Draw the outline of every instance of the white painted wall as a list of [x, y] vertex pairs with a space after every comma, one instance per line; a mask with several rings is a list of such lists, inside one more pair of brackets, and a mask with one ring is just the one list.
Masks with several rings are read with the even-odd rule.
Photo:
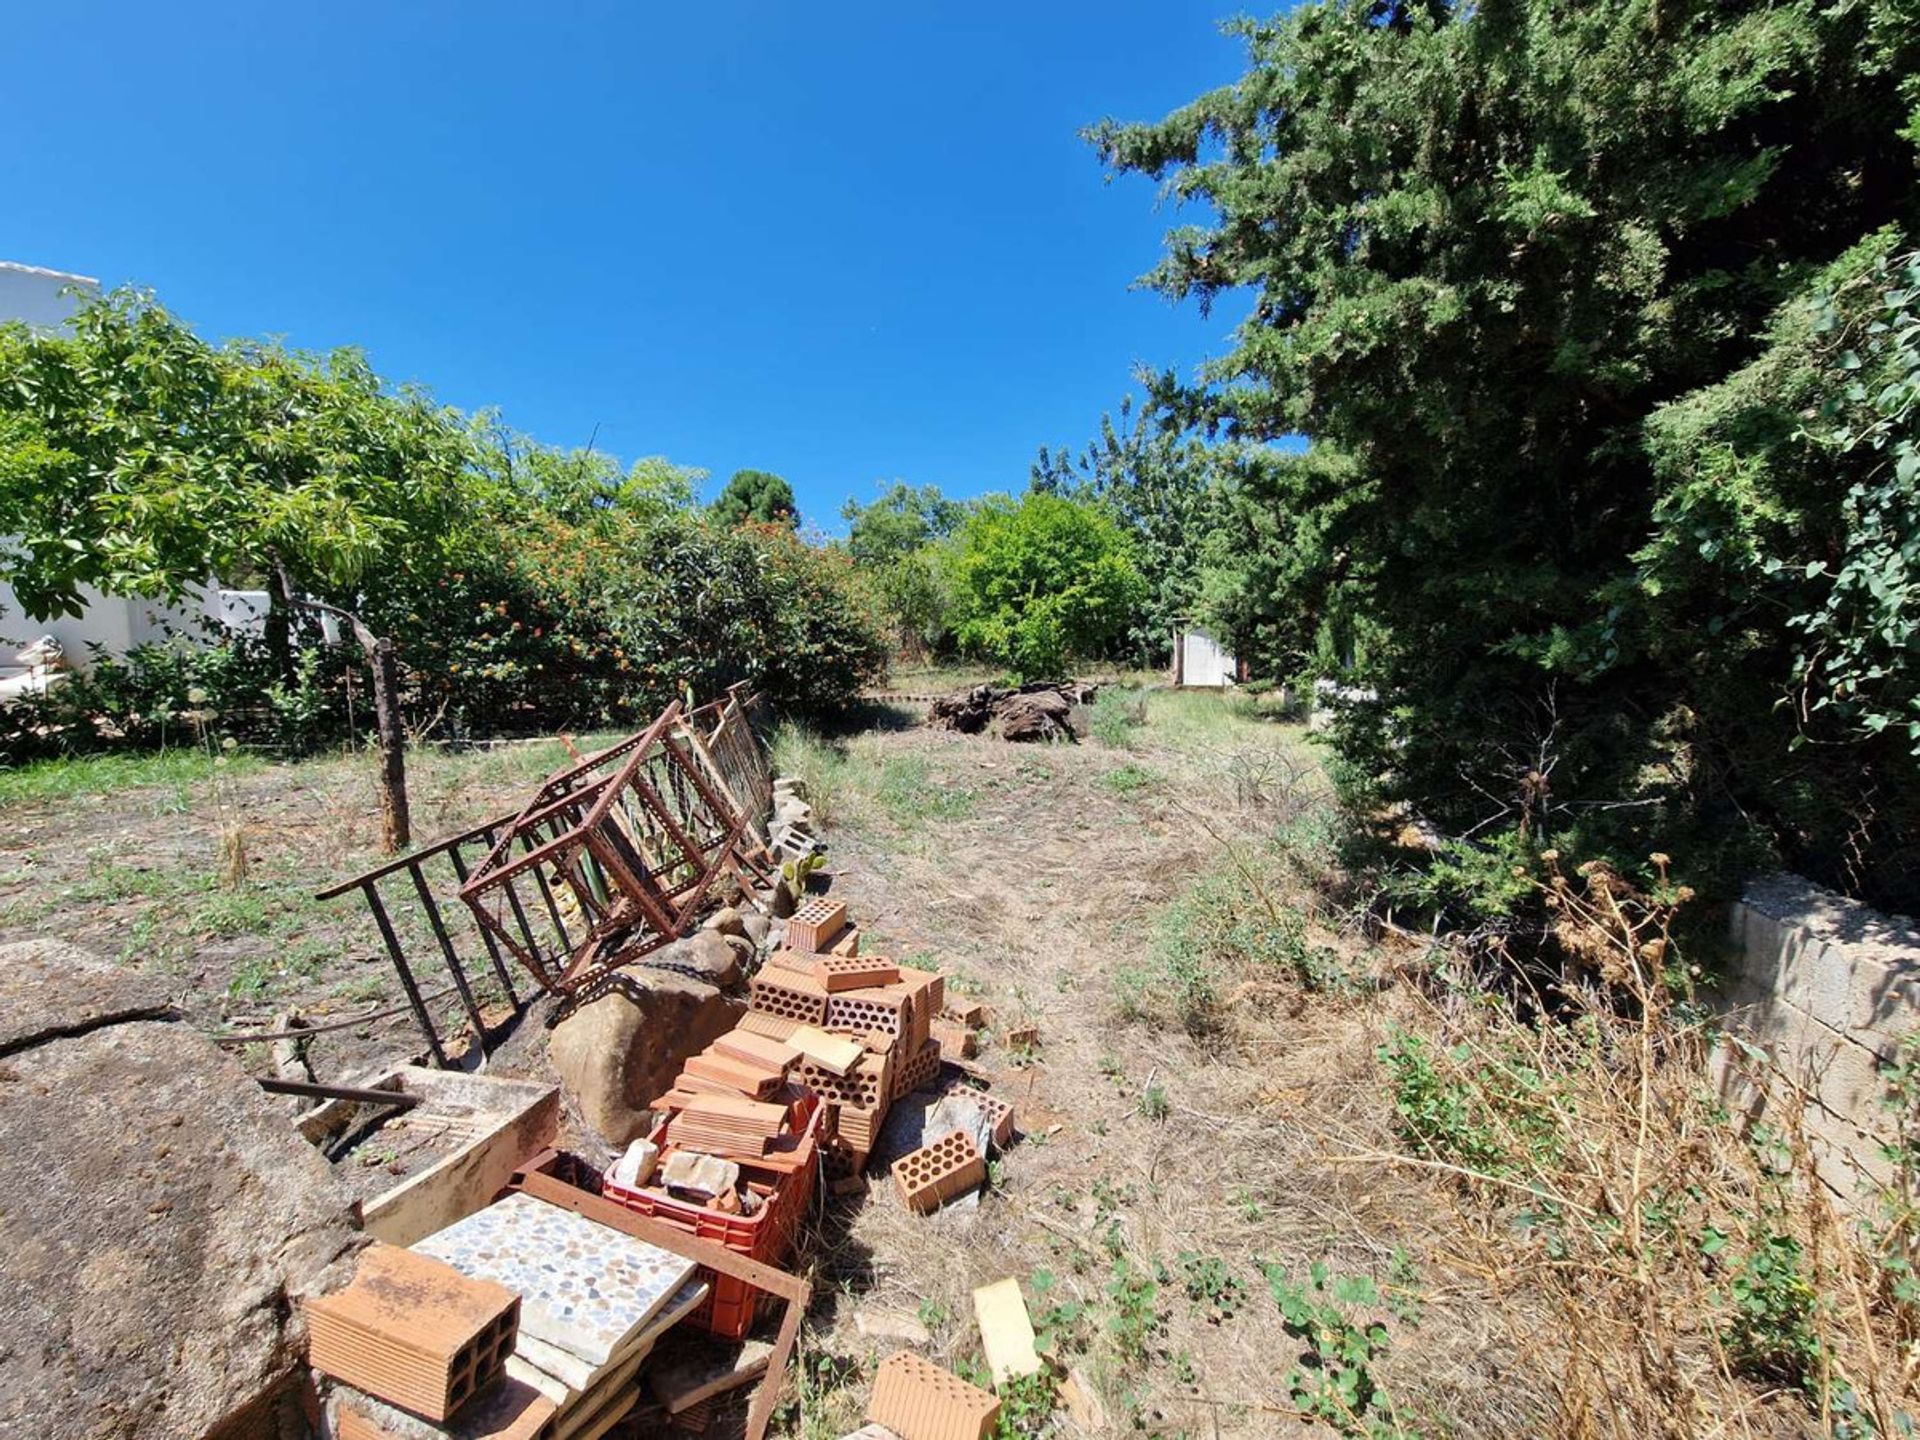
[[38, 329], [59, 329], [83, 302], [84, 296], [63, 293], [71, 286], [93, 295], [99, 294], [99, 282], [93, 278], [7, 261], [0, 261], [0, 321], [21, 321]]
[[1179, 651], [1176, 682], [1185, 687], [1222, 688], [1233, 683], [1237, 667], [1235, 658], [1203, 630], [1189, 629], [1178, 633]]
[[0, 581], [0, 675], [18, 666], [17, 651], [50, 634], [61, 643], [69, 666], [82, 670], [91, 661], [95, 645], [110, 654], [123, 655], [134, 646], [163, 640], [174, 634], [197, 640], [203, 638], [215, 628], [209, 622], [221, 592], [204, 588], [175, 607], [156, 601], [107, 596], [89, 587], [82, 588], [83, 610], [79, 617], [34, 617], [26, 615], [11, 587]]
[[[83, 590], [83, 613], [77, 617], [35, 617], [26, 614], [12, 588], [0, 582], [0, 678], [18, 671], [17, 651], [49, 635], [60, 641], [70, 666], [84, 669], [96, 647], [115, 655], [174, 634], [200, 639], [212, 630], [208, 617], [223, 614], [219, 592], [203, 587], [176, 607], [152, 601], [108, 596], [90, 588]], [[9, 261], [0, 261], [0, 322], [19, 321], [42, 330], [58, 330], [100, 285], [93, 278]]]
[[1894, 1177], [1880, 1147], [1897, 1138], [1899, 1114], [1886, 1106], [1888, 1085], [1881, 1071], [1906, 1037], [1920, 1028], [1920, 929], [1903, 917], [1882, 914], [1790, 874], [1778, 873], [1753, 880], [1731, 912], [1734, 984], [1723, 1005], [1727, 1030], [1766, 1053], [1771, 1068], [1764, 1085], [1752, 1084], [1751, 1066], [1723, 1043], [1714, 1056], [1720, 1095], [1734, 1111], [1763, 1119], [1776, 1109], [1801, 1118], [1818, 1173], [1839, 1200], [1853, 1201], [1863, 1179], [1885, 1185]]

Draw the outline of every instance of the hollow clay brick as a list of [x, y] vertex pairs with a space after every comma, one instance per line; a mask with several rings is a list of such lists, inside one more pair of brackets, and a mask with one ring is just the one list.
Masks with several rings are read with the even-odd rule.
[[785, 945], [789, 950], [818, 952], [828, 948], [847, 924], [847, 913], [845, 904], [820, 895], [803, 900], [786, 922]]
[[304, 1307], [309, 1333], [309, 1363], [318, 1370], [375, 1397], [432, 1420], [446, 1419], [500, 1374], [517, 1334], [519, 1296], [498, 1284], [469, 1278], [443, 1263], [395, 1246], [376, 1243], [361, 1255], [353, 1282], [341, 1291], [307, 1300]]
[[899, 970], [892, 962], [881, 957], [866, 957], [825, 955], [815, 957], [812, 966], [814, 976], [830, 994], [860, 988], [890, 985], [899, 979]]
[[984, 1182], [986, 1175], [985, 1161], [971, 1137], [963, 1131], [957, 1130], [896, 1160], [892, 1167], [893, 1178], [903, 1201], [910, 1209], [924, 1214]]
[[[911, 1039], [914, 1028], [915, 1003], [913, 994], [902, 984], [848, 990], [828, 995], [826, 1001], [826, 1027], [832, 1030], [858, 1032], [876, 1031], [897, 1039]], [[911, 1041], [914, 1048], [924, 1039], [924, 1035]]]
[[907, 1440], [986, 1440], [998, 1415], [1000, 1403], [996, 1396], [969, 1384], [912, 1352], [900, 1351], [884, 1360], [876, 1378], [866, 1418]]
[[895, 1063], [892, 1086], [892, 1098], [897, 1099], [931, 1084], [940, 1071], [942, 1049], [938, 1040], [931, 1038], [909, 1057], [898, 1058]]
[[884, 1109], [891, 1097], [892, 1065], [890, 1056], [866, 1054], [844, 1075], [838, 1075], [811, 1059], [803, 1058], [793, 1072], [793, 1077], [798, 1084], [843, 1107], [866, 1110]]
[[849, 925], [833, 942], [827, 952], [835, 956], [854, 957], [859, 956], [861, 945], [861, 932], [857, 926]]
[[810, 975], [782, 969], [764, 969], [750, 981], [750, 1006], [755, 1010], [817, 1026], [826, 1023], [829, 997], [825, 989]]
[[973, 1031], [954, 1022], [937, 1019], [932, 1022], [930, 1029], [931, 1037], [938, 1042], [942, 1053], [970, 1059], [978, 1053], [977, 1041]]

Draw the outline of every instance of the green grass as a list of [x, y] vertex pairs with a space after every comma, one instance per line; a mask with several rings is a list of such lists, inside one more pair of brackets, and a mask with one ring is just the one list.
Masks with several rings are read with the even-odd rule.
[[175, 748], [140, 754], [103, 754], [52, 759], [12, 768], [0, 768], [0, 804], [63, 799], [129, 789], [206, 785], [215, 775], [238, 776], [258, 770], [263, 762], [243, 752], [216, 758], [197, 748]]
[[973, 811], [976, 796], [970, 788], [938, 781], [932, 775], [926, 760], [916, 756], [891, 756], [881, 762], [873, 792], [875, 798], [895, 823], [903, 828], [912, 828], [927, 821], [949, 821], [967, 818]]
[[1128, 795], [1135, 793], [1159, 781], [1163, 777], [1149, 768], [1129, 763], [1105, 772], [1098, 777], [1099, 783], [1119, 794]]

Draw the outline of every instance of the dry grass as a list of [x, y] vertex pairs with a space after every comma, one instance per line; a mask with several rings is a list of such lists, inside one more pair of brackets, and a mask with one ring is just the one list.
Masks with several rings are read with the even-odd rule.
[[[1055, 1327], [1061, 1361], [1105, 1399], [1109, 1432], [1245, 1438], [1310, 1433], [1616, 1437], [1895, 1434], [1906, 1387], [1876, 1272], [1788, 1142], [1783, 1169], [1728, 1120], [1708, 1083], [1705, 1036], [1659, 1004], [1533, 1028], [1413, 948], [1370, 949], [1314, 902], [1326, 792], [1303, 736], [1220, 697], [1151, 694], [1107, 742], [1034, 750], [917, 729], [859, 735], [832, 753], [836, 882], [876, 952], [919, 957], [989, 1004], [995, 1029], [1037, 1024], [1042, 1041], [1032, 1057], [989, 1043], [981, 1059], [1020, 1112], [1021, 1131], [978, 1210], [915, 1218], [878, 1182], [864, 1201], [834, 1207], [813, 1248], [821, 1290], [800, 1435], [831, 1438], [855, 1427], [875, 1363], [894, 1343], [860, 1336], [856, 1313], [918, 1314], [933, 1333], [931, 1357], [963, 1370], [978, 1357], [970, 1288], [1017, 1275], [1039, 1320], [1058, 1304], [1079, 1312]], [[1361, 1297], [1333, 1307], [1356, 1327], [1382, 1326], [1364, 1361], [1373, 1408], [1308, 1419], [1316, 1371], [1288, 1380], [1312, 1345], [1284, 1328], [1266, 1273], [1304, 1289], [1316, 1264]], [[1410, 1035], [1425, 1043], [1438, 1092], [1484, 1134], [1464, 1155], [1410, 1127], [1387, 1061]], [[1740, 1285], [1793, 1309], [1791, 1281], [1753, 1268], [1776, 1234], [1797, 1244], [1810, 1303], [1754, 1324]], [[1650, 910], [1607, 967], [1615, 994], [1647, 985]], [[1785, 1331], [1817, 1358], [1803, 1377], [1764, 1353]], [[1501, 1077], [1517, 1067], [1538, 1080], [1518, 1094]]]

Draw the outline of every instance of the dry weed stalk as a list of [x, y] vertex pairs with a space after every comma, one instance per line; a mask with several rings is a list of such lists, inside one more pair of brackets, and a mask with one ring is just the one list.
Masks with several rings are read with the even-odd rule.
[[[1816, 1433], [1841, 1437], [1910, 1434], [1899, 1408], [1910, 1392], [1888, 1309], [1875, 1302], [1877, 1268], [1859, 1233], [1837, 1214], [1792, 1115], [1771, 1134], [1749, 1132], [1725, 1112], [1708, 1077], [1713, 1034], [1666, 974], [1674, 913], [1690, 894], [1666, 886], [1666, 857], [1653, 857], [1660, 884], [1649, 897], [1600, 864], [1567, 877], [1550, 851], [1543, 890], [1555, 935], [1576, 973], [1555, 999], [1559, 1018], [1528, 1025], [1486, 996], [1465, 1007], [1426, 993], [1412, 1043], [1425, 1091], [1458, 1108], [1412, 1113], [1400, 1090], [1401, 1133], [1424, 1163], [1450, 1169], [1462, 1180], [1452, 1198], [1463, 1219], [1499, 1208], [1511, 1223], [1505, 1233], [1461, 1225], [1472, 1260], [1521, 1331], [1544, 1296], [1561, 1317], [1561, 1332], [1537, 1336], [1541, 1355], [1557, 1354], [1560, 1377], [1554, 1434], [1572, 1437], [1705, 1437]], [[1463, 1146], [1474, 1157], [1465, 1164], [1446, 1160]]]

